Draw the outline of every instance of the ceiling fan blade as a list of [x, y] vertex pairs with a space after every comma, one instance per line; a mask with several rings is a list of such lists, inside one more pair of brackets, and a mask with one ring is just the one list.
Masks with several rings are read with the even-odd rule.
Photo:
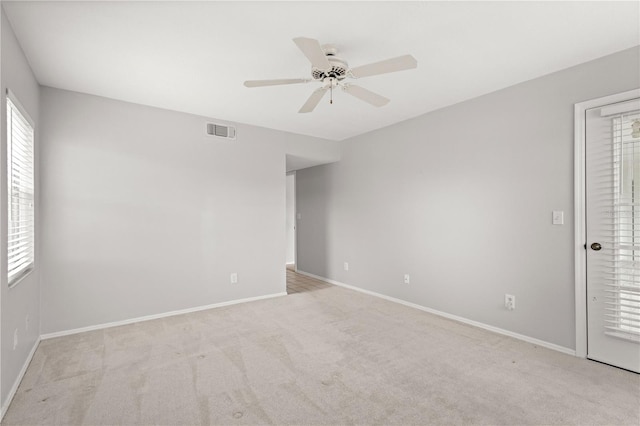
[[412, 55], [405, 55], [386, 60], [361, 66], [352, 69], [351, 74], [354, 78], [358, 78], [395, 72], [415, 68], [417, 67], [417, 61]]
[[312, 66], [321, 70], [330, 70], [332, 67], [325, 55], [318, 41], [310, 38], [299, 37], [292, 39], [303, 53], [309, 60], [311, 62]]
[[306, 83], [312, 80], [309, 79], [276, 79], [272, 80], [253, 80], [245, 81], [244, 84], [247, 87], [257, 87], [278, 85], [282, 85], [302, 83]]
[[328, 89], [328, 87], [322, 87], [315, 90], [308, 99], [298, 112], [301, 113], [305, 113], [312, 112], [321, 100]]
[[387, 98], [382, 96], [361, 87], [353, 84], [343, 86], [345, 91], [353, 96], [374, 106], [379, 107], [384, 106], [391, 101]]

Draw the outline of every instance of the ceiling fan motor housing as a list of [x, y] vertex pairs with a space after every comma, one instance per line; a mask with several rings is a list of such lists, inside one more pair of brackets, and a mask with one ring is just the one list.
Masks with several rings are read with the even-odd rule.
[[313, 67], [312, 68], [312, 77], [316, 80], [320, 80], [322, 81], [327, 78], [334, 78], [338, 80], [344, 79], [347, 75], [348, 67], [348, 63], [344, 60], [336, 56], [337, 52], [337, 48], [333, 45], [327, 44], [322, 46], [325, 55], [332, 67], [328, 70], [323, 70]]

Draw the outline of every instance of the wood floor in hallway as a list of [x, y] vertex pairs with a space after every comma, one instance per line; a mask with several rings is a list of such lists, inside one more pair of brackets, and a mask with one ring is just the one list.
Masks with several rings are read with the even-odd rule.
[[291, 294], [309, 292], [327, 288], [331, 286], [330, 284], [295, 272], [294, 268], [287, 264], [287, 293]]

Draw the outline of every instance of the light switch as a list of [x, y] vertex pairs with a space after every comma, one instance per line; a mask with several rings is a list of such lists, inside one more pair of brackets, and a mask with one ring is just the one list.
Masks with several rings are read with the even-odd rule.
[[555, 225], [563, 225], [564, 223], [564, 212], [562, 211], [553, 211], [552, 214], [552, 223]]

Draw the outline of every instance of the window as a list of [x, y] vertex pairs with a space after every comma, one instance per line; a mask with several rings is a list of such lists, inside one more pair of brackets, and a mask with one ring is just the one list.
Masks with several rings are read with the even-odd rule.
[[640, 341], [640, 280], [638, 274], [640, 270], [640, 229], [637, 222], [640, 217], [638, 209], [640, 205], [640, 135], [634, 130], [640, 127], [640, 110], [616, 116], [612, 120], [614, 165], [614, 189], [613, 206], [616, 249], [612, 264], [617, 267], [612, 284], [607, 289], [606, 329], [617, 335], [620, 333], [634, 340]]
[[16, 283], [34, 268], [34, 236], [35, 232], [34, 195], [34, 130], [30, 120], [20, 110], [16, 101], [7, 96], [7, 171], [8, 193], [8, 227], [7, 260], [8, 282], [10, 286]]

